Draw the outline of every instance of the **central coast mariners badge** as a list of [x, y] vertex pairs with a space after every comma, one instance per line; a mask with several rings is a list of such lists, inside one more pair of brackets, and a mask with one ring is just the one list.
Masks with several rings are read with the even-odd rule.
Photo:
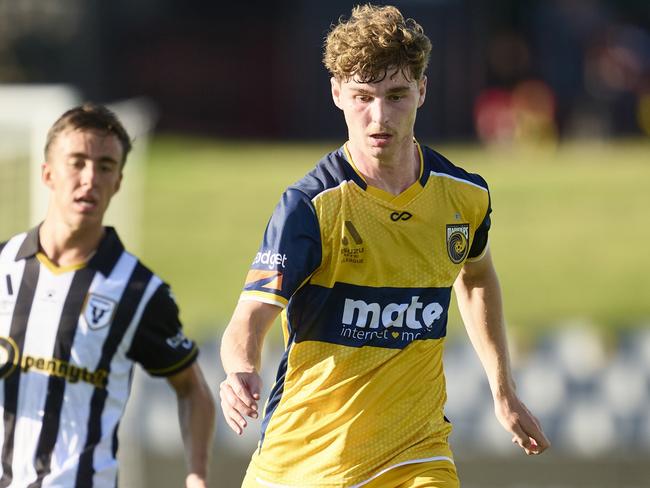
[[90, 329], [95, 330], [105, 327], [112, 321], [116, 306], [116, 302], [96, 294], [91, 293], [87, 297], [86, 304], [83, 315], [87, 324]]
[[462, 262], [466, 257], [469, 251], [469, 224], [452, 224], [446, 226], [446, 240], [448, 253], [449, 257], [453, 263], [458, 264]]

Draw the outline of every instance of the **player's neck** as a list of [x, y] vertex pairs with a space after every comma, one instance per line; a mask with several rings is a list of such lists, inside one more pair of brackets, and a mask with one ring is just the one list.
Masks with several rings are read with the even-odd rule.
[[420, 177], [420, 155], [416, 144], [411, 142], [401, 150], [385, 158], [365, 154], [349, 141], [347, 146], [356, 168], [361, 174], [369, 185], [383, 190], [394, 195], [398, 195], [411, 186]]
[[87, 226], [80, 228], [72, 228], [64, 222], [47, 217], [39, 229], [39, 238], [41, 250], [54, 265], [61, 267], [74, 266], [88, 262], [98, 247], [104, 234], [104, 227], [100, 225]]

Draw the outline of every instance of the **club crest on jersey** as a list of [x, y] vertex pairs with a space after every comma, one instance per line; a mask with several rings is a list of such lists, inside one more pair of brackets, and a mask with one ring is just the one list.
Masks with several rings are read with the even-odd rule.
[[116, 305], [114, 301], [96, 294], [91, 294], [88, 295], [84, 312], [84, 317], [89, 328], [95, 330], [105, 327], [111, 322], [115, 311]]
[[452, 224], [446, 226], [446, 237], [448, 256], [453, 263], [458, 264], [462, 262], [466, 257], [469, 251], [469, 224]]

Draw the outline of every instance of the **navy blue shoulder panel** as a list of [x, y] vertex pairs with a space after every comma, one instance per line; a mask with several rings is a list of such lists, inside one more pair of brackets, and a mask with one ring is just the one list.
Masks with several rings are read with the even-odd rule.
[[454, 178], [461, 179], [485, 189], [488, 190], [488, 186], [485, 180], [478, 174], [470, 173], [463, 169], [455, 165], [442, 155], [432, 149], [421, 145], [423, 153], [425, 174], [431, 172], [446, 174]]
[[446, 158], [439, 153], [427, 147], [422, 146], [424, 158], [425, 174], [435, 173], [446, 175], [453, 178], [465, 181], [488, 191], [488, 207], [481, 223], [475, 232], [474, 238], [468, 256], [470, 258], [474, 258], [479, 256], [483, 253], [488, 241], [488, 234], [491, 227], [491, 220], [490, 215], [492, 211], [491, 204], [491, 199], [488, 186], [486, 182], [480, 175], [468, 172], [452, 163]]
[[343, 182], [352, 180], [365, 190], [366, 184], [354, 170], [346, 158], [344, 149], [341, 147], [336, 151], [329, 153], [320, 160], [312, 171], [311, 171], [300, 180], [289, 187], [289, 190], [294, 189], [298, 190], [304, 193], [311, 199], [322, 192], [331, 188], [335, 188]]
[[319, 161], [314, 169], [284, 192], [267, 225], [262, 243], [251, 267], [251, 279], [247, 281], [244, 290], [265, 292], [281, 296], [288, 300], [308, 277], [321, 265], [322, 256], [320, 224], [312, 201], [314, 197], [347, 181], [363, 182], [346, 159], [344, 148], [340, 147], [337, 151], [328, 154]]

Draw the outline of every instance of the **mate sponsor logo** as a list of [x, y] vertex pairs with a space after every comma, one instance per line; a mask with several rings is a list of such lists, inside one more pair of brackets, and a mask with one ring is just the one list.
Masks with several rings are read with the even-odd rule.
[[403, 349], [415, 340], [435, 340], [445, 336], [448, 312], [451, 296], [451, 287], [379, 287], [337, 282], [330, 288], [312, 284], [308, 284], [301, 288], [293, 298], [295, 308], [289, 307], [287, 314], [289, 323], [300, 323], [295, 329], [295, 341], [298, 343], [306, 341], [318, 341], [352, 347], [362, 347], [367, 346], [396, 349]]
[[419, 294], [404, 302], [389, 302], [382, 305], [378, 302], [370, 302], [360, 299], [345, 298], [341, 322], [342, 327], [340, 333], [342, 337], [365, 341], [375, 339], [404, 342], [409, 342], [430, 334], [439, 320], [444, 316], [445, 308], [439, 303], [434, 301], [430, 302], [421, 301]]

